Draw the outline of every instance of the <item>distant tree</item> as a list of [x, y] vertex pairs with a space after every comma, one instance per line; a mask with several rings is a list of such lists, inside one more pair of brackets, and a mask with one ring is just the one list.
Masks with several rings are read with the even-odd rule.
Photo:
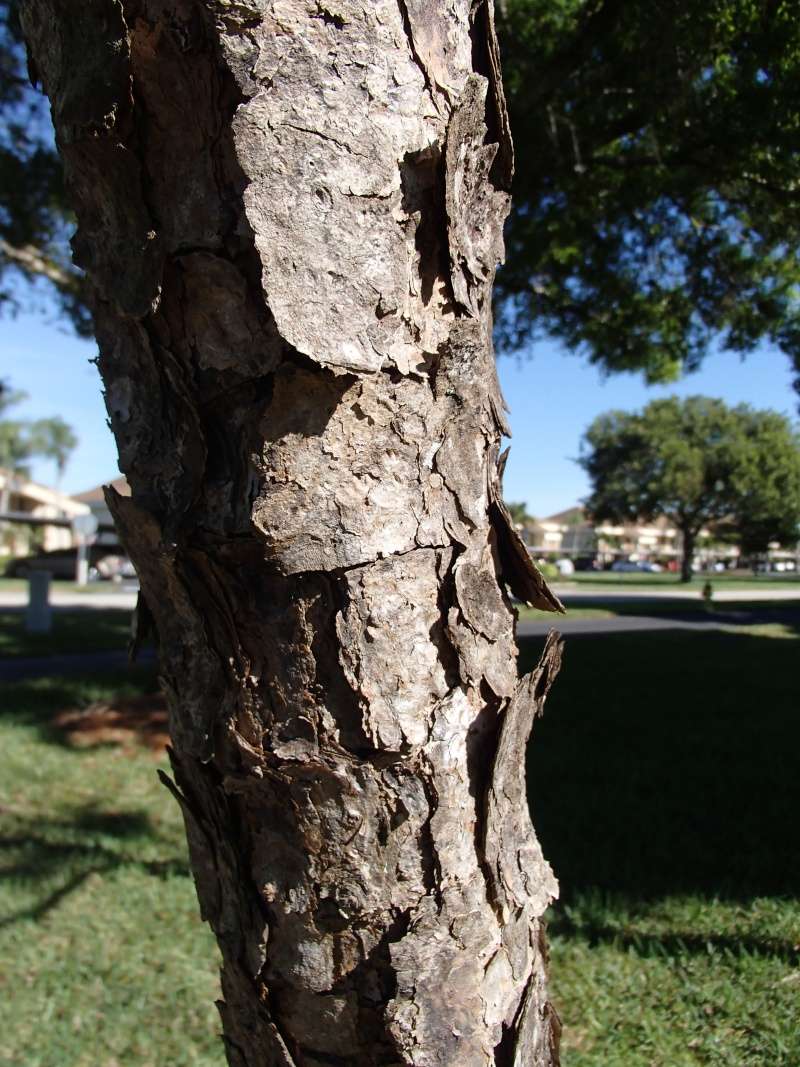
[[744, 555], [764, 554], [772, 541], [794, 546], [800, 538], [800, 453], [797, 437], [783, 416], [771, 411], [752, 411], [745, 430], [747, 445], [742, 450], [741, 460], [734, 478], [736, 496], [740, 503], [735, 522], [738, 542]]
[[522, 525], [532, 520], [533, 517], [528, 513], [526, 504], [523, 502], [506, 503], [506, 507], [515, 525]]
[[515, 347], [543, 335], [555, 336], [608, 370], [643, 370], [649, 381], [669, 380], [701, 363], [712, 337], [734, 352], [747, 352], [766, 339], [787, 352], [800, 373], [800, 217], [796, 210], [800, 119], [800, 24], [795, 3], [740, 0], [506, 0], [500, 26], [506, 87], [517, 156], [513, 207], [507, 229], [507, 262], [497, 278], [499, 336], [505, 347]]
[[775, 412], [754, 410], [744, 404], [731, 409], [720, 400], [696, 396], [684, 400], [674, 397], [652, 402], [639, 413], [611, 411], [596, 418], [583, 439], [581, 463], [591, 479], [592, 492], [585, 504], [595, 520], [634, 521], [666, 517], [681, 531], [683, 541], [682, 580], [690, 581], [692, 557], [701, 528], [721, 524], [750, 546], [795, 537], [800, 516], [800, 444], [790, 421]]
[[27, 398], [24, 392], [11, 390], [7, 385], [0, 383], [0, 467], [25, 475], [30, 474], [29, 461], [37, 456], [53, 459], [56, 464], [59, 482], [71, 454], [79, 440], [69, 425], [58, 416], [37, 420], [16, 419], [7, 417], [6, 412]]
[[78, 439], [70, 426], [59, 415], [48, 418], [37, 420], [30, 424], [30, 440], [35, 454], [51, 459], [55, 462], [57, 474], [57, 484], [60, 485], [68, 460], [78, 443]]
[[20, 402], [25, 399], [25, 393], [11, 390], [5, 383], [0, 383], [0, 467], [19, 472], [25, 469], [25, 464], [30, 455], [26, 433], [26, 425], [23, 421], [7, 417], [6, 412]]

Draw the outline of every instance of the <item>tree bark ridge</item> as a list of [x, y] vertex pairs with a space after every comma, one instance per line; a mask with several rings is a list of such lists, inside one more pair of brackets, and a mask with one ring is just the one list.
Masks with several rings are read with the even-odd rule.
[[541, 915], [558, 890], [528, 819], [524, 774], [526, 740], [559, 663], [560, 645], [551, 639], [536, 672], [519, 682], [515, 668], [514, 611], [507, 591], [542, 608], [561, 609], [526, 554], [502, 503], [498, 457], [505, 421], [492, 353], [490, 295], [508, 204], [512, 160], [489, 4], [452, 0], [435, 10], [420, 0], [90, 0], [25, 0], [24, 21], [34, 60], [48, 93], [79, 223], [74, 249], [92, 284], [105, 397], [132, 496], [106, 495], [158, 629], [163, 683], [169, 697], [175, 794], [181, 802], [201, 909], [217, 935], [223, 958], [223, 1021], [228, 1059], [236, 1067], [337, 1064], [554, 1065], [558, 1025], [547, 998]]

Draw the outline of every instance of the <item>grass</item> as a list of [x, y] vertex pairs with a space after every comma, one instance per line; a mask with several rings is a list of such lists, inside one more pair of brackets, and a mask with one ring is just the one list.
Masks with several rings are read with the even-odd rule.
[[[794, 620], [800, 613], [800, 589], [797, 599], [780, 600], [736, 600], [714, 601], [710, 613], [703, 601], [699, 599], [680, 601], [664, 597], [652, 598], [611, 599], [600, 591], [596, 597], [583, 596], [571, 600], [568, 594], [562, 598], [566, 609], [566, 619], [583, 618], [610, 618], [615, 616], [664, 617], [679, 619], [702, 619], [707, 616], [734, 624], [738, 621], [755, 620], [768, 623], [781, 623]], [[551, 613], [518, 606], [520, 620], [552, 623], [558, 629], [558, 618]]]
[[[793, 1067], [800, 1065], [800, 832], [798, 828], [800, 721], [796, 664], [800, 638], [796, 622], [762, 623], [735, 633], [636, 633], [567, 639], [564, 670], [535, 729], [529, 756], [530, 797], [537, 831], [562, 884], [562, 900], [549, 913], [553, 990], [564, 1024], [564, 1067]], [[197, 914], [177, 807], [155, 780], [156, 758], [146, 750], [105, 746], [74, 751], [52, 727], [54, 712], [112, 696], [147, 692], [153, 677], [142, 672], [40, 681], [1, 686], [0, 742], [4, 755], [0, 816], [0, 958], [11, 962], [0, 979], [0, 1066], [11, 1067], [223, 1067], [216, 1014], [216, 947]], [[522, 668], [534, 665], [542, 640], [522, 641]]]
[[224, 1057], [218, 1041], [216, 951], [212, 936], [200, 919], [187, 865], [183, 831], [176, 805], [156, 779], [157, 759], [146, 750], [108, 746], [80, 752], [67, 748], [49, 726], [54, 711], [119, 694], [131, 695], [151, 689], [155, 679], [139, 671], [123, 682], [109, 676], [41, 680], [2, 686], [5, 711], [0, 722], [4, 762], [0, 822], [0, 956], [6, 963], [0, 983], [0, 1066], [11, 1067], [222, 1067]]
[[[685, 634], [678, 631], [568, 639], [564, 672], [556, 683], [528, 754], [531, 807], [541, 842], [561, 881], [562, 901], [550, 911], [553, 994], [564, 1022], [564, 1067], [750, 1067], [800, 1064], [797, 998], [800, 987], [800, 829], [798, 825], [800, 722], [796, 665], [800, 642], [797, 626], [782, 625], [735, 633]], [[523, 665], [530, 668], [542, 643], [531, 639], [523, 643]]]
[[24, 614], [18, 611], [0, 611], [0, 658], [31, 657], [122, 649], [126, 648], [130, 638], [131, 614], [129, 610], [115, 609], [103, 610], [87, 607], [52, 612], [53, 626], [49, 634], [30, 634], [26, 632]]
[[620, 587], [624, 589], [641, 589], [674, 587], [677, 593], [699, 591], [708, 580], [715, 586], [730, 587], [748, 590], [762, 588], [795, 588], [800, 590], [800, 574], [765, 574], [761, 575], [747, 574], [707, 573], [695, 574], [691, 582], [682, 583], [678, 574], [665, 572], [651, 574], [631, 572], [594, 571], [579, 571], [566, 578], [553, 579], [553, 583], [560, 586], [570, 584], [593, 587]]

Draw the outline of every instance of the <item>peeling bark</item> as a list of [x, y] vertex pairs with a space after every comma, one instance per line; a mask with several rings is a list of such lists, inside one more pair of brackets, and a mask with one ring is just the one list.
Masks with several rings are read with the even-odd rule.
[[515, 533], [501, 499], [498, 454], [505, 423], [491, 345], [490, 291], [502, 244], [513, 160], [489, 2], [454, 0], [436, 6], [410, 0], [24, 0], [24, 22], [36, 71], [47, 89], [79, 224], [74, 257], [90, 276], [108, 412], [133, 495], [107, 497], [159, 634], [163, 683], [169, 697], [174, 782], [167, 780], [183, 811], [200, 905], [223, 951], [224, 1039], [232, 1067], [351, 1064], [554, 1067], [559, 1024], [548, 1002], [542, 914], [558, 889], [527, 818], [524, 745], [560, 659], [555, 637], [532, 676], [516, 679], [513, 595], [540, 607], [561, 610]]

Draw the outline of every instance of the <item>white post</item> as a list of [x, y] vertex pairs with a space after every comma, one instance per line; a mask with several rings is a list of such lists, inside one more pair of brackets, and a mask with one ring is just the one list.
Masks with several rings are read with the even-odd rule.
[[42, 570], [34, 570], [29, 573], [29, 598], [26, 613], [26, 631], [30, 633], [49, 633], [52, 626], [52, 610], [49, 600], [49, 592], [51, 577], [51, 572]]
[[84, 586], [88, 584], [88, 564], [87, 539], [79, 535], [78, 539], [76, 561], [76, 570], [75, 581], [78, 586]]
[[76, 574], [75, 581], [78, 586], [85, 586], [88, 582], [88, 561], [87, 546], [93, 540], [98, 528], [98, 521], [95, 515], [91, 513], [86, 513], [73, 518], [72, 523], [73, 533], [77, 543], [76, 564]]

